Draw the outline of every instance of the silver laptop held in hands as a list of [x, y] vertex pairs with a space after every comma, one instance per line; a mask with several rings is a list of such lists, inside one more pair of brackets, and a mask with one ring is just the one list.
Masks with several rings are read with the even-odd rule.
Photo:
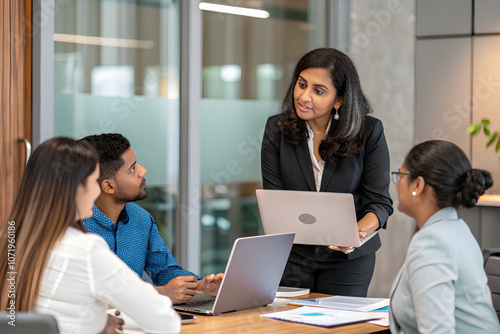
[[264, 306], [273, 302], [294, 240], [294, 233], [284, 233], [240, 238], [235, 240], [217, 296], [213, 296], [202, 294], [196, 294], [193, 299], [185, 303], [172, 305], [177, 310], [209, 315], [214, 315], [226, 312]]
[[316, 192], [310, 191], [271, 190], [257, 189], [256, 194], [262, 222], [265, 234], [282, 233], [292, 232], [296, 233], [294, 243], [299, 244], [322, 245], [331, 245], [347, 247], [359, 247], [377, 233], [376, 231], [370, 234], [361, 241], [359, 237], [356, 215], [354, 204], [353, 195], [348, 193]]

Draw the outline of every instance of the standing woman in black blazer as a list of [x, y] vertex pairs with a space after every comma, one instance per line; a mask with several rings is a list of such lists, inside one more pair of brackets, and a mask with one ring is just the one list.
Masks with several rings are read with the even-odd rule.
[[[388, 150], [381, 121], [368, 115], [372, 111], [368, 101], [362, 91], [356, 69], [349, 57], [335, 49], [315, 49], [303, 56], [296, 66], [293, 77], [281, 107], [281, 113], [269, 118], [266, 125], [261, 151], [263, 185], [265, 189], [275, 189], [351, 193], [354, 198], [360, 239], [374, 231], [385, 227], [387, 219], [393, 212], [391, 198], [389, 194], [390, 170]], [[339, 295], [366, 296], [375, 265], [375, 253], [382, 245], [378, 234], [356, 249], [334, 246], [293, 245], [280, 285], [311, 288], [311, 291]]]

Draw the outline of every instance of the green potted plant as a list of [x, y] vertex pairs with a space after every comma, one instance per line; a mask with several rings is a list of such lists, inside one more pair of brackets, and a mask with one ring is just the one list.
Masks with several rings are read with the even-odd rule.
[[490, 120], [486, 118], [483, 118], [480, 123], [471, 123], [465, 130], [470, 133], [473, 137], [480, 133], [482, 129], [485, 136], [489, 139], [486, 145], [486, 149], [494, 144], [496, 153], [500, 150], [500, 133], [497, 131], [492, 132], [489, 128]]

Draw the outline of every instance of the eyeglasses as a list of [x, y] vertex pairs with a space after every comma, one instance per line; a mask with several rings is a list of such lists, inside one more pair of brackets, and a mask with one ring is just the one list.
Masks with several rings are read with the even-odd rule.
[[400, 179], [401, 175], [411, 175], [410, 173], [398, 172], [391, 172], [391, 174], [392, 180], [394, 184], [397, 184]]

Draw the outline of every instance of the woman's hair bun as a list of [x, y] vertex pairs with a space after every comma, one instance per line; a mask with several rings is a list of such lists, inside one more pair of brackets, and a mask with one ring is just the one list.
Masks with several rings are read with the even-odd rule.
[[469, 208], [475, 207], [479, 197], [484, 194], [485, 190], [486, 190], [492, 186], [493, 182], [491, 175], [488, 171], [483, 170], [479, 169], [469, 169], [460, 179], [458, 183], [458, 190], [455, 197], [454, 202], [454, 206], [463, 206]]

